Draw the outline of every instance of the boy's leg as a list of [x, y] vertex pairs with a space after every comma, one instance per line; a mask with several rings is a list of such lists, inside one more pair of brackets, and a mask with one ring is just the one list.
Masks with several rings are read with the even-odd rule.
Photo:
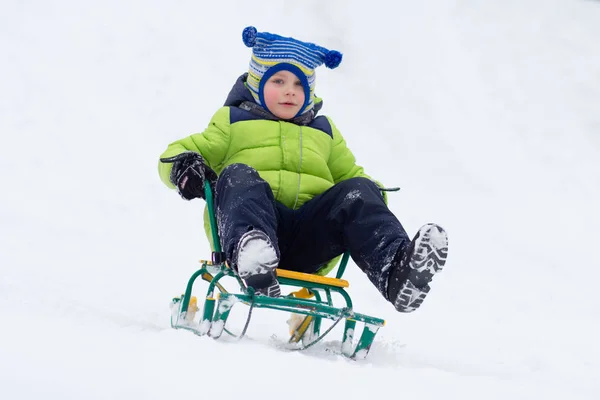
[[278, 295], [279, 288], [276, 284], [275, 271], [279, 261], [279, 252], [277, 240], [277, 216], [273, 194], [268, 183], [261, 178], [256, 170], [244, 164], [234, 164], [225, 168], [219, 176], [216, 186], [215, 204], [217, 221], [222, 248], [230, 265], [235, 268], [248, 285], [262, 290], [269, 295]]
[[385, 298], [391, 302], [399, 312], [410, 312], [415, 310], [421, 305], [429, 290], [429, 283], [435, 274], [443, 269], [447, 255], [448, 240], [445, 230], [434, 224], [428, 224], [422, 227], [411, 241], [400, 223], [385, 204], [376, 184], [365, 178], [352, 178], [336, 185], [321, 195], [314, 198], [298, 210], [292, 230], [280, 235], [281, 268], [315, 273], [324, 262], [348, 250], [356, 264], [363, 270]]
[[387, 290], [390, 267], [398, 252], [409, 244], [410, 240], [401, 224], [386, 205], [377, 185], [367, 178], [353, 178], [341, 182], [305, 204], [295, 212], [293, 226], [285, 232], [280, 232], [279, 241], [281, 255], [280, 268], [312, 273], [317, 271], [324, 263], [348, 250], [355, 262], [384, 296], [388, 299]]

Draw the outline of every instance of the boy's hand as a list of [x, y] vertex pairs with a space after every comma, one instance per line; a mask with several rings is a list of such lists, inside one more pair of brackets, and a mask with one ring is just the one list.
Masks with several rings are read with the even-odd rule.
[[195, 198], [205, 198], [204, 189], [204, 181], [208, 178], [213, 187], [217, 177], [214, 171], [206, 165], [202, 156], [198, 153], [191, 151], [186, 151], [176, 156], [167, 158], [161, 158], [160, 161], [164, 163], [173, 163], [170, 178], [171, 182], [175, 185], [180, 196], [186, 200], [191, 200]]

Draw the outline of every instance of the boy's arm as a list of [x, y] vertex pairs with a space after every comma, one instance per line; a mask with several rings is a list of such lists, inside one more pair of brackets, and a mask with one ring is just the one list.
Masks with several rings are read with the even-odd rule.
[[[201, 154], [209, 167], [216, 171], [224, 160], [229, 146], [230, 123], [229, 108], [223, 107], [217, 111], [211, 120], [208, 127], [201, 133], [193, 134], [187, 137], [171, 143], [165, 151], [161, 154], [160, 158], [165, 158], [172, 157], [187, 151], [193, 151]], [[169, 179], [173, 163], [163, 163], [159, 161], [158, 166], [159, 174], [162, 181], [170, 188], [176, 188]]]
[[[347, 146], [345, 141], [341, 134], [330, 119], [328, 118], [332, 129], [333, 141], [332, 149], [328, 163], [329, 168], [336, 184], [341, 181], [355, 177], [364, 177], [373, 181], [380, 187], [384, 187], [381, 183], [373, 179], [364, 172], [364, 168], [356, 164], [355, 156]], [[382, 192], [386, 205], [387, 203], [387, 192]]]

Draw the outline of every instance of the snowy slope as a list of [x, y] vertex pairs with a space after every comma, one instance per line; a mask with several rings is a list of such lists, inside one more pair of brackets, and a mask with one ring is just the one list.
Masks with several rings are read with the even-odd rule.
[[[569, 0], [382, 2], [334, 1], [301, 3], [264, 1], [251, 8], [247, 2], [31, 1], [5, 0], [0, 15], [0, 168], [3, 186], [0, 203], [0, 398], [172, 399], [182, 397], [301, 399], [309, 383], [317, 381], [322, 398], [391, 395], [401, 398], [522, 399], [596, 399], [600, 394], [600, 297], [596, 289], [599, 275], [595, 249], [599, 231], [600, 121], [600, 2]], [[391, 196], [390, 205], [411, 234], [424, 222], [436, 221], [450, 232], [450, 259], [423, 307], [412, 315], [398, 315], [352, 264], [347, 273], [356, 310], [387, 319], [366, 361], [350, 362], [326, 350], [335, 346], [341, 331], [306, 353], [290, 353], [277, 348], [286, 335], [285, 316], [257, 311], [247, 337], [242, 342], [217, 341], [170, 329], [168, 303], [208, 253], [201, 225], [202, 202], [184, 202], [160, 183], [156, 171], [156, 159], [169, 142], [204, 128], [237, 76], [247, 68], [249, 53], [239, 35], [246, 25], [319, 43], [344, 52], [344, 62], [336, 71], [318, 70], [317, 93], [325, 99], [324, 112], [333, 117], [363, 167], [384, 184], [402, 186], [402, 192]]]

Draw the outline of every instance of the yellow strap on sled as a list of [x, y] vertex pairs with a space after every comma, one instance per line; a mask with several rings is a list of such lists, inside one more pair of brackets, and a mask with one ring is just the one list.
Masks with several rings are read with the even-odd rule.
[[313, 297], [314, 295], [306, 288], [301, 288], [300, 290], [292, 292], [290, 294], [297, 298], [305, 299], [309, 299]]
[[299, 280], [308, 282], [315, 283], [323, 284], [342, 288], [349, 287], [349, 284], [346, 280], [327, 277], [317, 275], [298, 272], [280, 269], [276, 269], [278, 277]]

